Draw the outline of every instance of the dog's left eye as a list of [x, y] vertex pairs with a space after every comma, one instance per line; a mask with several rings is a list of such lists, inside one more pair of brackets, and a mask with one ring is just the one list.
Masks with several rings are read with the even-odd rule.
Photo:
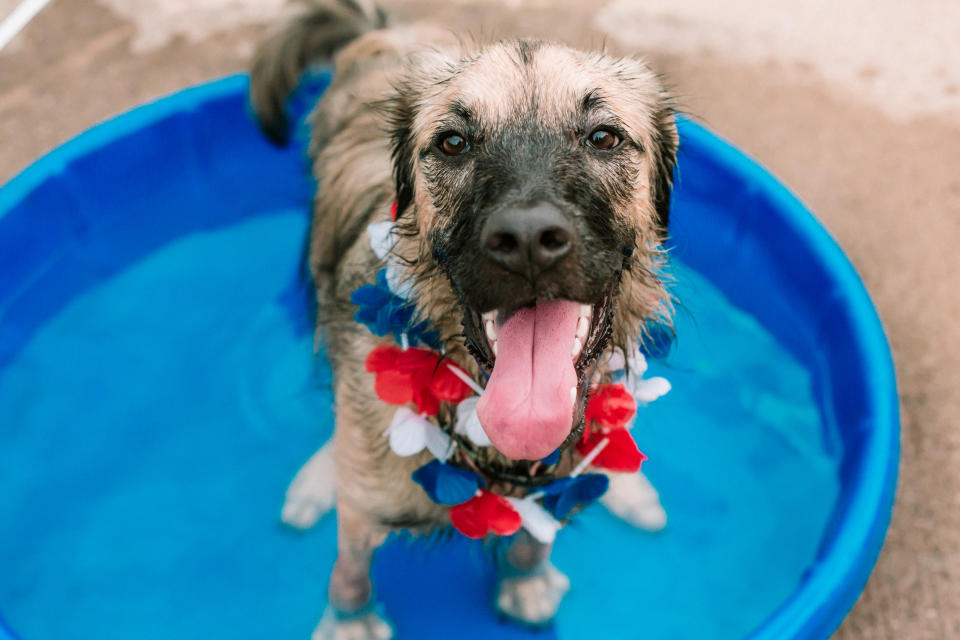
[[600, 150], [610, 150], [619, 146], [621, 140], [619, 136], [611, 130], [604, 128], [598, 128], [589, 135], [586, 140], [586, 144], [591, 147]]
[[450, 156], [456, 156], [465, 153], [469, 148], [469, 143], [459, 134], [455, 132], [451, 132], [444, 135], [439, 141], [438, 146], [443, 153]]

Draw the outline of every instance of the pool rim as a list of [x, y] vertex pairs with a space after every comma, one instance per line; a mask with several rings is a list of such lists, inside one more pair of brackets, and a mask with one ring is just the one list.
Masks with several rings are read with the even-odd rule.
[[[755, 161], [723, 139], [687, 118], [679, 119], [682, 143], [691, 143], [709, 151], [721, 165], [743, 178], [751, 187], [775, 204], [773, 209], [828, 268], [844, 296], [857, 333], [852, 337], [873, 383], [864, 390], [869, 399], [872, 419], [864, 443], [864, 467], [851, 487], [851, 498], [825, 554], [818, 558], [797, 590], [750, 635], [747, 640], [782, 640], [790, 638], [826, 638], [840, 625], [862, 591], [879, 555], [891, 519], [899, 466], [899, 403], [891, 352], [879, 318], [862, 282], [846, 255], [812, 213], [780, 182]], [[102, 122], [42, 156], [0, 188], [0, 219], [48, 179], [67, 169], [72, 161], [140, 128], [179, 113], [194, 111], [208, 101], [247, 92], [248, 77], [239, 73], [178, 91]], [[0, 640], [20, 640], [7, 625], [0, 610]]]

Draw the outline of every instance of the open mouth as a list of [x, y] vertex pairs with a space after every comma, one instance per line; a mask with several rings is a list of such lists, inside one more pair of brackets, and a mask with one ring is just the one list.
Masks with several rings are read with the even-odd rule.
[[582, 426], [584, 404], [593, 364], [606, 347], [611, 335], [613, 286], [598, 303], [586, 304], [565, 300], [537, 300], [522, 306], [480, 313], [465, 306], [464, 322], [468, 348], [490, 377], [476, 409], [481, 424], [496, 449], [509, 458], [534, 460], [546, 457], [567, 441], [578, 437]]

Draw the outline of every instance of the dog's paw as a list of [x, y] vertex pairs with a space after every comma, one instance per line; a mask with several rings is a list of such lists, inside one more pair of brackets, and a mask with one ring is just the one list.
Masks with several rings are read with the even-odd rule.
[[510, 618], [523, 623], [536, 626], [544, 625], [552, 621], [558, 611], [560, 603], [570, 587], [569, 578], [547, 562], [542, 569], [535, 573], [504, 578], [500, 580], [495, 602], [497, 610], [502, 614]]
[[659, 495], [648, 479], [641, 473], [626, 474], [610, 473], [610, 485], [608, 491], [601, 499], [601, 503], [613, 514], [636, 527], [649, 531], [660, 531], [666, 526], [667, 516], [660, 502]]
[[347, 617], [345, 618], [337, 614], [329, 605], [327, 609], [312, 635], [311, 640], [391, 640], [393, 636], [392, 626], [372, 609], [361, 615]]
[[300, 529], [310, 529], [320, 518], [334, 507], [336, 494], [336, 487], [333, 463], [333, 445], [328, 442], [307, 461], [297, 474], [287, 489], [281, 516], [282, 521], [289, 526]]

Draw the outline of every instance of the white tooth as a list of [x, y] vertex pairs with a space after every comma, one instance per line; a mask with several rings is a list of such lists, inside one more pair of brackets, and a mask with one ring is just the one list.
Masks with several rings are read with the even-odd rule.
[[494, 357], [497, 357], [497, 342], [493, 342], [492, 346], [492, 350]]
[[571, 356], [575, 358], [579, 355], [582, 349], [583, 345], [580, 339], [575, 338], [573, 344]]
[[495, 326], [493, 320], [487, 320], [485, 324], [485, 330], [487, 338], [491, 341], [496, 341], [497, 337]]
[[589, 319], [592, 315], [592, 306], [588, 304], [581, 304], [580, 307], [579, 314], [581, 317], [585, 317]]
[[588, 318], [584, 317], [580, 317], [577, 324], [576, 333], [576, 337], [582, 340], [587, 336], [590, 322]]
[[577, 391], [576, 387], [571, 387], [570, 392], [571, 404], [574, 405], [576, 404], [577, 396]]
[[482, 319], [486, 322], [491, 322], [495, 321], [496, 317], [496, 311], [492, 310], [482, 314]]

